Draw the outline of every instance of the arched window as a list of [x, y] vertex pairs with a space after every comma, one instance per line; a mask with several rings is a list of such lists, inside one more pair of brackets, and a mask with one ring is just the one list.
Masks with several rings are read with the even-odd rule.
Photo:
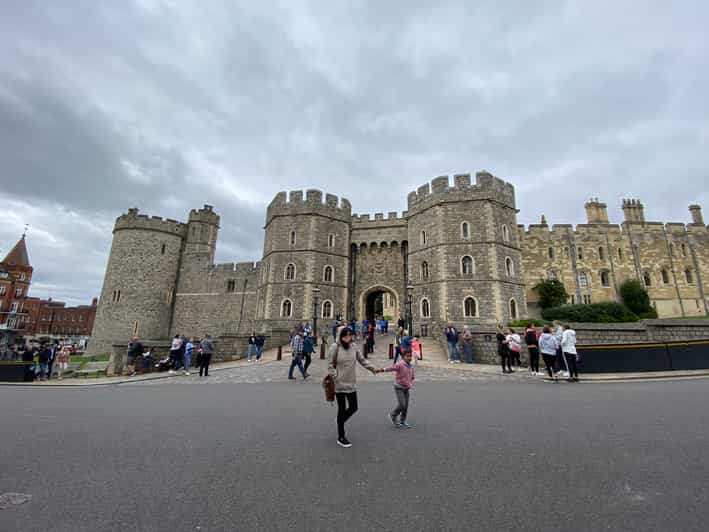
[[423, 298], [421, 301], [421, 317], [426, 318], [430, 318], [430, 304], [428, 300], [429, 299]]
[[577, 256], [579, 260], [583, 260], [583, 249], [582, 247], [578, 247], [577, 250]]
[[322, 303], [322, 318], [332, 318], [333, 316], [333, 305], [331, 301], [327, 300]]
[[582, 287], [584, 287], [588, 286], [588, 277], [586, 273], [587, 272], [580, 272], [579, 275], [579, 282]]
[[610, 285], [609, 279], [609, 275], [607, 271], [601, 271], [600, 274], [601, 285], [604, 287], [609, 287]]
[[673, 243], [671, 243], [669, 244], [670, 256], [674, 257], [675, 253], [674, 252], [674, 247]]
[[464, 301], [464, 317], [478, 317], [478, 307], [476, 299], [473, 297], [466, 297]]
[[289, 299], [285, 299], [282, 303], [281, 308], [281, 317], [285, 318], [289, 318], [292, 317], [292, 303]]
[[286, 267], [284, 276], [285, 280], [293, 280], [295, 279], [296, 271], [295, 265], [293, 263], [289, 263]]
[[661, 276], [663, 284], [669, 284], [669, 274], [667, 270], [668, 269], [662, 269], [661, 272]]
[[600, 260], [604, 260], [604, 249], [601, 247], [599, 247], [598, 250], [598, 255]]
[[509, 242], [509, 232], [507, 226], [503, 224], [502, 227], [502, 233], [503, 241], [505, 242]]
[[334, 270], [332, 266], [328, 265], [324, 267], [324, 273], [323, 278], [324, 282], [333, 282], [334, 278]]
[[294, 246], [296, 243], [296, 232], [291, 230], [289, 242], [291, 246]]
[[329, 234], [328, 239], [328, 246], [329, 248], [333, 248], [335, 244], [335, 235], [333, 234]]
[[687, 252], [686, 245], [683, 243], [681, 243], [681, 253], [683, 257], [685, 257], [687, 256]]
[[509, 308], [510, 318], [512, 319], [516, 319], [517, 317], [517, 305], [516, 301], [513, 297], [509, 302]]
[[467, 221], [463, 221], [461, 225], [461, 237], [464, 239], [468, 239], [470, 236], [470, 229], [469, 224]]
[[464, 275], [474, 275], [474, 262], [472, 257], [468, 256], [464, 256], [461, 260], [461, 273]]
[[548, 279], [554, 281], [558, 280], [557, 279], [557, 274], [555, 270], [550, 270], [548, 273]]
[[571, 257], [570, 256], [569, 247], [565, 247], [564, 250], [565, 256], [567, 259]]
[[623, 260], [623, 253], [621, 248], [618, 248], [617, 252], [618, 254], [618, 260], [621, 261]]
[[429, 276], [429, 271], [428, 264], [426, 261], [422, 262], [420, 267], [421, 273], [421, 279], [424, 280], [428, 280]]
[[506, 276], [511, 277], [515, 275], [514, 268], [514, 264], [511, 258], [507, 257], [505, 258], [505, 262]]
[[164, 255], [166, 251], [166, 245], [164, 242], [161, 246], [161, 254], [163, 254]]
[[549, 247], [548, 250], [548, 257], [549, 259], [553, 259], [554, 257], [554, 252], [553, 247]]
[[651, 286], [652, 284], [652, 282], [651, 277], [649, 272], [645, 271], [643, 274], [643, 279], [645, 286]]
[[[685, 277], [687, 284], [693, 284], [694, 280], [693, 279], [693, 273], [691, 269], [689, 268], [688, 267], [685, 271]], [[119, 293], [120, 295], [120, 290]]]
[[424, 230], [423, 229], [420, 233], [420, 244], [423, 245], [421, 246], [426, 245], [427, 240], [426, 237], [426, 231]]

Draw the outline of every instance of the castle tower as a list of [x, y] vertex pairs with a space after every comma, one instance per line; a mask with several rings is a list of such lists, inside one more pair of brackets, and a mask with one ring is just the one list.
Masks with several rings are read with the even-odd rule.
[[644, 212], [644, 207], [640, 200], [634, 199], [623, 199], [622, 205], [622, 209], [624, 213], [624, 221], [626, 222], [645, 223]]
[[520, 243], [518, 239], [514, 187], [483, 170], [476, 174], [476, 181], [473, 185], [468, 174], [456, 175], [454, 185], [450, 186], [448, 176], [439, 177], [408, 195], [409, 284], [413, 287], [412, 310], [415, 333], [436, 331], [448, 320], [457, 324], [498, 323], [505, 322], [526, 316], [526, 300], [522, 282]]
[[585, 204], [585, 208], [587, 215], [587, 224], [607, 224], [609, 223], [607, 211], [607, 204], [599, 202], [598, 198], [592, 198]]
[[704, 223], [700, 205], [693, 204], [689, 206], [689, 210], [691, 214], [692, 218], [692, 224], [699, 225], [704, 225]]
[[204, 267], [214, 262], [214, 255], [217, 245], [217, 235], [219, 232], [219, 215], [215, 213], [211, 205], [206, 205], [200, 209], [192, 209], [187, 223], [187, 231], [185, 239], [184, 261], [185, 265], [195, 267]]
[[117, 218], [113, 232], [113, 239], [91, 338], [88, 347], [89, 354], [111, 353], [113, 344], [126, 344], [131, 336], [138, 336], [143, 339], [164, 339], [168, 337], [175, 287], [187, 225], [177, 221], [139, 214], [138, 208], [132, 208], [125, 214]]
[[313, 321], [313, 288], [319, 288], [317, 312], [319, 319], [323, 319], [330, 324], [336, 313], [347, 310], [351, 206], [348, 200], [327, 194], [323, 204], [323, 193], [317, 190], [308, 190], [304, 199], [302, 191], [279, 192], [268, 207], [265, 230], [264, 253], [261, 266], [261, 278], [258, 290], [257, 319], [271, 320], [272, 327], [288, 329], [304, 321]]

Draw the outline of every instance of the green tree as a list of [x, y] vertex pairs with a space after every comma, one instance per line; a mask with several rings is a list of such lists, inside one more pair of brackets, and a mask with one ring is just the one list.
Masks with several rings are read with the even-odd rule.
[[539, 303], [542, 309], [556, 307], [565, 304], [569, 296], [565, 289], [564, 284], [557, 280], [548, 279], [539, 282], [533, 289], [539, 294]]
[[623, 282], [620, 286], [619, 290], [621, 298], [626, 307], [634, 313], [638, 315], [652, 314], [654, 310], [651, 305], [647, 292], [638, 280], [630, 279]]

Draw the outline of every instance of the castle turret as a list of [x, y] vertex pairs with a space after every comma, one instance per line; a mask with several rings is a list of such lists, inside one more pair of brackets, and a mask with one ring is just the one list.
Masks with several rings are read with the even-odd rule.
[[338, 311], [347, 311], [351, 207], [349, 200], [329, 194], [324, 195], [320, 190], [308, 190], [304, 196], [302, 191], [279, 192], [267, 209], [267, 217], [265, 229], [264, 258], [261, 265], [262, 275], [258, 293], [259, 303], [259, 319], [274, 320], [277, 327], [292, 327], [295, 323], [312, 320], [313, 314], [313, 289], [318, 287], [318, 318], [332, 319]]
[[644, 212], [644, 207], [640, 200], [634, 199], [623, 199], [622, 207], [624, 214], [624, 221], [626, 222], [645, 223]]
[[599, 202], [598, 198], [592, 198], [585, 204], [585, 208], [587, 215], [587, 224], [607, 224], [609, 223], [607, 211], [607, 204]]
[[692, 218], [692, 224], [699, 225], [704, 225], [703, 217], [701, 210], [701, 206], [697, 205], [698, 204], [694, 204], [689, 206], [689, 210], [691, 214]]
[[184, 254], [184, 262], [186, 266], [197, 267], [203, 267], [213, 263], [216, 247], [217, 236], [219, 228], [220, 218], [213, 210], [213, 206], [205, 204], [203, 208], [198, 210], [194, 209], [190, 211], [187, 227], [186, 234]]
[[168, 337], [175, 286], [187, 225], [177, 221], [139, 214], [138, 208], [133, 208], [117, 219], [114, 227], [112, 244], [91, 338], [88, 350], [90, 354], [111, 353], [113, 344], [126, 344], [130, 337], [138, 336], [144, 339], [162, 339]]

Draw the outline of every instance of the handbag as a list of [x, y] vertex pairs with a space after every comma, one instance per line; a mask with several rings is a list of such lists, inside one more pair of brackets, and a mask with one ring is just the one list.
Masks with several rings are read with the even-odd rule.
[[[333, 403], [335, 399], [335, 384], [333, 376], [328, 373], [323, 379], [322, 383], [325, 393], [325, 398], [326, 402]], [[337, 360], [339, 349], [339, 345], [337, 345], [332, 364], [334, 368], [336, 368]]]

